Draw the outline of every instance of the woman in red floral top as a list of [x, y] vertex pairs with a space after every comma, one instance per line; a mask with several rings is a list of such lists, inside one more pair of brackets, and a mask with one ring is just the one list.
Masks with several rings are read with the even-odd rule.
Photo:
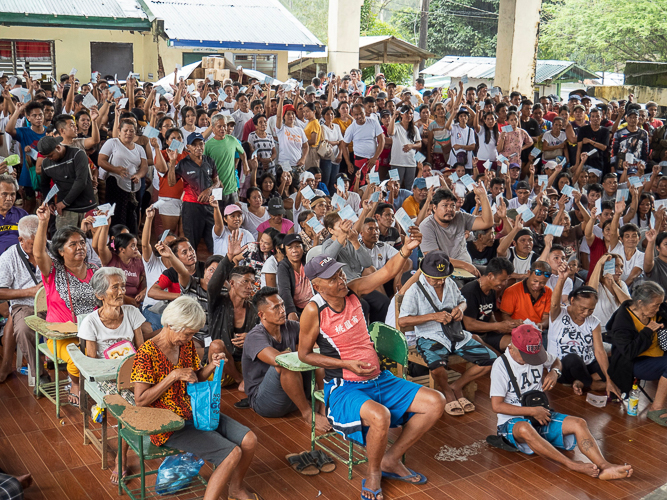
[[142, 345], [135, 356], [131, 378], [135, 385], [135, 399], [137, 406], [147, 406], [171, 410], [185, 420], [185, 427], [177, 432], [152, 435], [151, 442], [157, 446], [165, 445], [193, 454], [210, 462], [216, 466], [209, 480], [205, 498], [218, 498], [229, 481], [228, 497], [239, 499], [258, 499], [257, 494], [251, 494], [243, 487], [243, 480], [254, 455], [257, 440], [255, 434], [246, 427], [220, 413], [220, 423], [216, 431], [201, 431], [194, 427], [191, 405], [186, 383], [205, 382], [224, 358], [222, 352], [212, 352], [211, 363], [202, 368], [192, 338], [204, 326], [206, 314], [196, 300], [190, 297], [182, 296], [173, 301], [164, 311], [162, 317], [163, 328], [160, 333]]

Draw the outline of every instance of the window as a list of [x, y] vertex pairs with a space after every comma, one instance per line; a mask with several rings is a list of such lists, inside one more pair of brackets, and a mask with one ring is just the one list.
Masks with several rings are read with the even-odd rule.
[[241, 66], [246, 69], [250, 69], [259, 71], [269, 76], [274, 77], [276, 76], [276, 58], [275, 54], [234, 54], [234, 63], [235, 67]]
[[55, 72], [54, 65], [54, 47], [53, 42], [49, 41], [0, 40], [0, 71], [10, 74], [17, 75], [21, 75], [25, 69], [30, 72], [33, 77], [38, 73], [47, 77], [53, 77]]

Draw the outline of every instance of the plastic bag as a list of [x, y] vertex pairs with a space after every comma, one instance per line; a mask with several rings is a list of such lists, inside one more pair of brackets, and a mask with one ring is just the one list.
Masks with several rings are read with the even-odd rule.
[[213, 380], [188, 384], [187, 391], [190, 397], [195, 428], [205, 431], [212, 431], [217, 429], [219, 422], [222, 372], [224, 363], [221, 361], [219, 366], [216, 367]]
[[182, 454], [170, 456], [163, 461], [158, 470], [155, 488], [156, 493], [160, 495], [165, 495], [173, 493], [189, 486], [192, 481], [198, 474], [204, 463], [204, 459], [198, 459], [191, 453], [182, 453]]

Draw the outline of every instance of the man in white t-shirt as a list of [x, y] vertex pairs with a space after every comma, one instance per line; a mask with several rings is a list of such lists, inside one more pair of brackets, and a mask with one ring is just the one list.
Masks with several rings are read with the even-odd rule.
[[349, 174], [356, 174], [357, 170], [362, 169], [362, 174], [360, 184], [364, 184], [367, 172], [375, 166], [379, 157], [383, 150], [384, 146], [384, 134], [381, 126], [378, 120], [368, 119], [365, 112], [364, 107], [360, 104], [356, 104], [352, 106], [351, 113], [354, 121], [347, 129], [344, 136], [344, 141], [347, 147], [352, 142], [355, 159], [354, 165], [352, 165], [347, 155], [343, 155], [348, 167]]
[[[535, 453], [557, 462], [571, 470], [604, 480], [626, 478], [632, 475], [632, 465], [613, 465], [602, 456], [595, 439], [591, 434], [585, 420], [556, 412], [544, 406], [521, 406], [521, 396], [531, 391], [547, 391], [554, 388], [561, 371], [561, 362], [553, 355], [546, 352], [542, 345], [542, 333], [531, 325], [523, 324], [512, 331], [512, 341], [503, 355], [494, 362], [491, 372], [490, 396], [493, 410], [498, 416], [497, 436], [488, 436], [489, 443], [502, 449], [515, 451], [516, 447], [525, 454], [531, 455]], [[573, 450], [578, 443], [580, 451], [593, 463], [586, 463], [573, 460], [556, 449]], [[543, 372], [545, 367], [551, 370], [543, 379]]]
[[[559, 276], [557, 273], [563, 263], [567, 263], [567, 258], [564, 251], [564, 247], [558, 244], [554, 245], [553, 242], [553, 235], [545, 235], [545, 247], [538, 260], [545, 261], [549, 263], [553, 272], [552, 273], [546, 285], [554, 292]], [[573, 288], [573, 279], [567, 278], [562, 290], [561, 299], [561, 303], [567, 303], [569, 295]]]
[[233, 135], [240, 141], [242, 140], [243, 130], [246, 123], [253, 118], [254, 114], [249, 108], [249, 102], [247, 96], [244, 94], [238, 94], [236, 100], [239, 108], [231, 114], [235, 120], [235, 125]]

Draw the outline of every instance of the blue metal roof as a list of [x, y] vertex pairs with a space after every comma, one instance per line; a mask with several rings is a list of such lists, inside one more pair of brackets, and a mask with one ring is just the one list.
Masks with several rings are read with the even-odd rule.
[[150, 17], [164, 20], [164, 29], [172, 46], [218, 48], [228, 48], [258, 50], [296, 50], [305, 51], [322, 50], [325, 46], [277, 0], [249, 0], [234, 4], [232, 0], [141, 0], [148, 9]]

